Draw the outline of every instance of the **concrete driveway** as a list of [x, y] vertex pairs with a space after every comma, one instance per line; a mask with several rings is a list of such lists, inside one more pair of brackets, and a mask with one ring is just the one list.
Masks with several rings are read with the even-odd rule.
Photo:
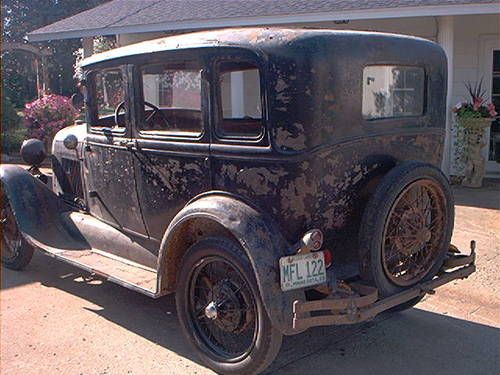
[[[24, 273], [2, 269], [2, 289], [0, 293], [1, 347], [0, 374], [120, 374], [207, 374], [212, 373], [198, 363], [195, 355], [182, 335], [177, 320], [173, 295], [156, 301], [108, 282], [88, 278], [87, 273], [37, 253]], [[491, 184], [481, 190], [456, 189], [457, 209], [454, 243], [466, 249], [471, 238], [478, 241], [478, 271], [468, 279], [455, 282], [439, 289], [415, 308], [403, 313], [379, 316], [375, 321], [356, 326], [316, 328], [297, 336], [285, 338], [280, 354], [268, 373], [275, 374], [454, 374], [500, 374], [500, 188], [498, 184]]]

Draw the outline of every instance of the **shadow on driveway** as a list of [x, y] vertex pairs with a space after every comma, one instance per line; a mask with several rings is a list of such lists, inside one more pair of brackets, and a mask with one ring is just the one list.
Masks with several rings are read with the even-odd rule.
[[452, 186], [456, 205], [457, 205], [500, 210], [500, 179], [485, 179], [483, 182], [483, 187], [477, 189], [473, 188], [468, 188], [457, 185]]
[[[471, 374], [475, 373], [488, 374], [498, 373], [500, 352], [500, 329], [425, 311], [416, 308], [404, 313], [380, 316], [375, 321], [353, 326], [315, 328], [296, 336], [286, 337], [280, 354], [267, 373], [278, 374], [385, 374]], [[45, 286], [59, 289], [98, 305], [99, 309], [86, 309], [142, 337], [182, 356], [199, 363], [197, 357], [183, 336], [176, 316], [174, 295], [154, 300], [111, 283], [88, 278], [88, 274], [74, 267], [37, 253], [25, 272], [20, 273], [2, 269], [2, 289], [39, 282]]]
[[279, 357], [270, 369], [267, 374], [293, 375], [298, 374], [400, 375], [419, 374], [459, 375], [472, 374], [500, 374], [500, 329], [414, 308], [403, 313], [381, 316], [373, 322], [360, 327], [316, 329], [306, 333], [307, 337], [299, 336], [290, 337], [286, 339]]

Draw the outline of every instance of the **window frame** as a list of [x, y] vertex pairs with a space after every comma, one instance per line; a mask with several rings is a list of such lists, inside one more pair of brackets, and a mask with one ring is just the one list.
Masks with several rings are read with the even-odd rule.
[[[229, 53], [227, 55], [216, 57], [212, 63], [213, 69], [213, 91], [215, 108], [213, 110], [213, 130], [216, 140], [223, 143], [252, 144], [262, 144], [265, 140], [267, 133], [267, 97], [265, 81], [265, 70], [262, 66], [261, 62], [256, 56], [242, 56], [235, 53]], [[219, 124], [223, 121], [222, 92], [220, 82], [221, 74], [220, 65], [226, 62], [253, 64], [258, 71], [260, 87], [261, 113], [261, 129], [259, 134], [254, 136], [242, 135], [237, 134], [229, 135], [221, 133]]]
[[[186, 57], [178, 59], [161, 56], [163, 57], [154, 61], [135, 65], [134, 68], [134, 74], [136, 77], [137, 102], [136, 131], [139, 136], [144, 139], [158, 139], [171, 140], [198, 141], [204, 138], [206, 134], [207, 118], [209, 107], [208, 103], [206, 99], [209, 92], [209, 88], [207, 84], [206, 73], [206, 65], [203, 58], [192, 58]], [[166, 67], [166, 69], [172, 69], [168, 66], [181, 64], [182, 63], [191, 63], [199, 66], [201, 84], [200, 91], [201, 129], [200, 133], [193, 133], [193, 135], [177, 133], [175, 131], [157, 130], [146, 130], [141, 128], [145, 121], [144, 100], [143, 71], [146, 67], [161, 65]]]
[[[500, 79], [500, 50], [495, 48], [494, 48], [492, 52], [491, 71], [491, 84], [490, 95], [491, 101], [496, 107], [496, 111], [500, 112], [500, 89], [498, 93], [495, 93], [495, 79]], [[487, 159], [487, 163], [500, 163], [500, 151], [498, 156], [497, 154], [497, 146], [500, 142], [496, 137], [500, 132], [495, 130], [496, 128], [500, 129], [500, 115], [497, 115], [491, 123], [490, 128], [490, 134], [488, 143], [487, 148], [488, 155]], [[495, 64], [498, 57], [498, 70], [495, 69]], [[499, 105], [496, 105], [497, 97], [499, 102]]]
[[[123, 64], [105, 67], [97, 67], [85, 72], [85, 80], [88, 94], [88, 97], [85, 103], [85, 114], [87, 125], [88, 123], [87, 129], [90, 133], [97, 134], [109, 134], [119, 136], [128, 136], [131, 132], [131, 126], [132, 122], [130, 106], [130, 92], [128, 70], [128, 64]], [[96, 91], [97, 87], [96, 86], [95, 77], [97, 73], [100, 73], [112, 70], [120, 70], [122, 75], [125, 94], [124, 100], [128, 108], [125, 112], [124, 118], [125, 122], [124, 126], [100, 126], [96, 125], [99, 120], [99, 112], [97, 108]]]
[[[370, 123], [375, 121], [380, 122], [385, 122], [418, 119], [424, 118], [427, 114], [428, 110], [428, 104], [429, 76], [425, 65], [411, 64], [407, 64], [400, 62], [370, 63], [362, 66], [361, 73], [361, 103], [360, 114], [364, 122]], [[387, 67], [390, 66], [408, 68], [417, 68], [422, 70], [423, 76], [422, 107], [422, 111], [420, 114], [404, 115], [399, 114], [397, 115], [369, 118], [363, 114], [364, 93], [365, 83], [364, 77], [365, 69], [371, 67]]]

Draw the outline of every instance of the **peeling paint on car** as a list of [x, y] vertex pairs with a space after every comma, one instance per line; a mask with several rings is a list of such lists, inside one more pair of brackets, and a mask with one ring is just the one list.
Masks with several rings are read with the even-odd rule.
[[[323, 230], [325, 247], [331, 250], [337, 263], [356, 260], [359, 221], [374, 181], [396, 165], [410, 159], [440, 165], [443, 149], [445, 119], [446, 57], [441, 48], [432, 42], [410, 37], [349, 31], [246, 28], [214, 31], [170, 37], [122, 48], [91, 57], [84, 62], [87, 71], [127, 65], [131, 104], [136, 104], [126, 134], [96, 131], [87, 123], [87, 133], [78, 135], [80, 155], [70, 155], [62, 147], [62, 133], [56, 137], [55, 159], [67, 157], [82, 167], [80, 182], [90, 214], [125, 231], [129, 230], [149, 240], [148, 251], [158, 257], [159, 272], [167, 272], [162, 291], [171, 291], [175, 284], [176, 268], [186, 250], [194, 241], [209, 235], [231, 235], [244, 246], [251, 244], [259, 249], [248, 249], [248, 256], [258, 270], [257, 277], [267, 285], [260, 291], [274, 322], [283, 332], [291, 329], [290, 320], [283, 311], [290, 308], [290, 300], [281, 291], [276, 276], [277, 256], [285, 253], [310, 228]], [[203, 131], [199, 137], [142, 134], [139, 108], [143, 108], [142, 97], [136, 74], [137, 67], [180, 57], [186, 60], [203, 61], [205, 95], [202, 99]], [[367, 121], [362, 115], [362, 78], [365, 65], [388, 63], [423, 66], [428, 77], [426, 107], [422, 116]], [[216, 132], [220, 101], [218, 97], [216, 65], [220, 60], [251, 61], [259, 67], [262, 83], [262, 131], [259, 137], [222, 136]], [[182, 222], [182, 213], [213, 215], [181, 226], [176, 238], [169, 242], [171, 254], [165, 243], [172, 220]], [[294, 298], [305, 298], [303, 292], [296, 292]], [[130, 147], [121, 147], [119, 142], [131, 143]]]

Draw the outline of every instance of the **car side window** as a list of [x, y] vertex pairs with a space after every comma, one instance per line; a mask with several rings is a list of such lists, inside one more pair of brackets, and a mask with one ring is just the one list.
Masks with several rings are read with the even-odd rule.
[[[97, 71], [93, 75], [93, 107], [94, 114], [92, 123], [92, 127], [117, 128], [124, 128], [126, 122], [125, 118], [126, 110], [126, 85], [121, 68], [115, 68]], [[119, 111], [116, 120], [115, 118], [115, 112]]]
[[217, 134], [222, 137], [253, 138], [259, 137], [263, 131], [263, 117], [260, 74], [259, 70], [255, 63], [247, 62], [222, 62], [218, 64], [218, 80], [219, 106], [218, 120], [216, 126]]
[[198, 63], [179, 63], [177, 64], [158, 64], [146, 66], [141, 69], [143, 96], [143, 114], [141, 124], [141, 131], [147, 133], [156, 133], [168, 135], [193, 136], [198, 136], [202, 133], [203, 127], [202, 102], [202, 70]]
[[388, 118], [414, 116], [420, 116], [424, 114], [425, 74], [424, 69], [420, 67], [388, 65], [366, 66], [363, 72], [363, 89], [362, 112], [364, 118], [370, 120], [382, 118]]

